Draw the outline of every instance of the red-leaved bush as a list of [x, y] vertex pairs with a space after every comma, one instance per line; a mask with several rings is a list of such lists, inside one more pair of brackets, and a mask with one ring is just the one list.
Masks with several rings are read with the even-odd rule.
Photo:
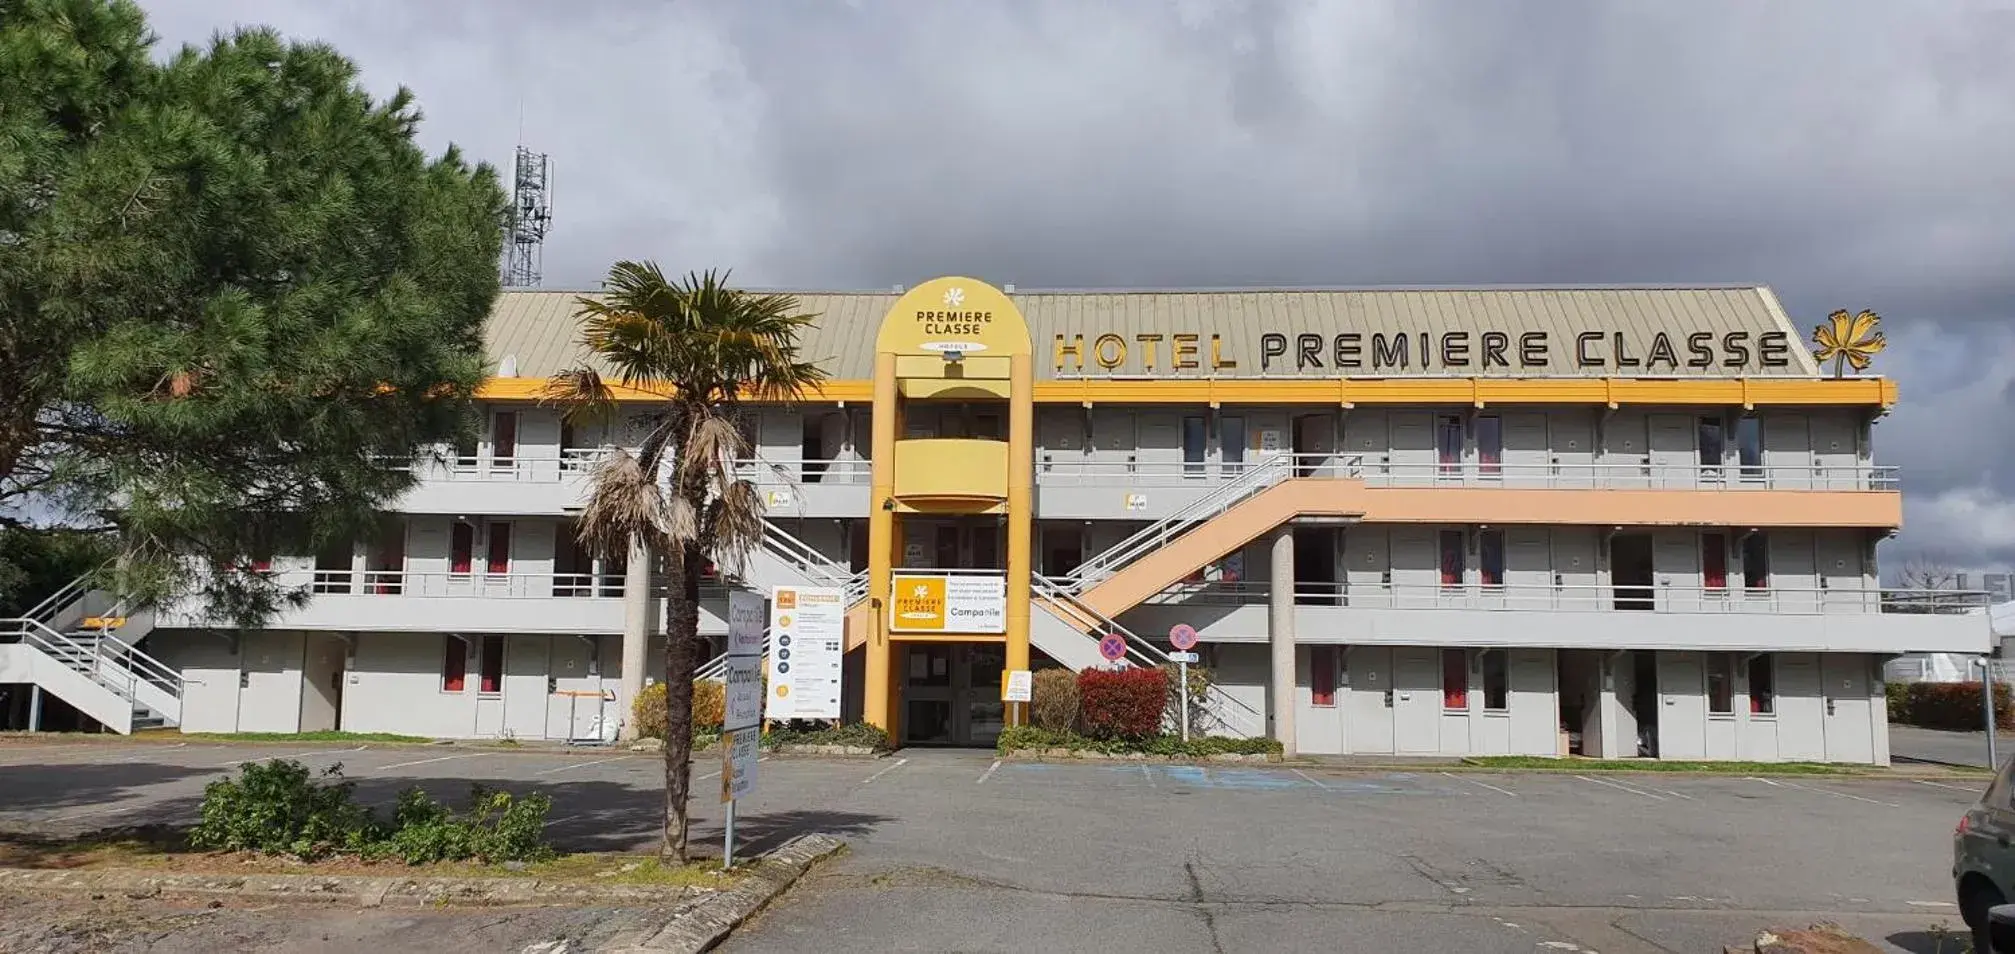
[[[1929, 728], [1957, 731], [1982, 731], [1985, 722], [1981, 682], [1955, 683], [1911, 683], [1904, 690], [1899, 712], [1891, 711], [1893, 721]], [[1996, 683], [1994, 690], [1997, 727], [2004, 729], [2015, 728], [2015, 706], [2011, 706], [2011, 691], [2007, 685]]]
[[1133, 668], [1119, 671], [1092, 669], [1083, 670], [1078, 677], [1080, 704], [1079, 721], [1086, 736], [1099, 739], [1125, 738], [1140, 739], [1158, 735], [1161, 731], [1168, 687], [1166, 675], [1158, 668]]

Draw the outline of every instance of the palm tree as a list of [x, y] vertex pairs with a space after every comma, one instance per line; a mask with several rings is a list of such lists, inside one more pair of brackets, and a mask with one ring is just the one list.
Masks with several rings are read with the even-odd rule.
[[678, 864], [686, 861], [692, 688], [697, 663], [699, 583], [708, 563], [736, 571], [763, 536], [763, 507], [753, 484], [736, 476], [732, 461], [752, 455], [737, 421], [744, 401], [775, 403], [795, 400], [824, 379], [822, 368], [797, 358], [798, 335], [811, 321], [792, 296], [751, 293], [728, 287], [725, 275], [710, 271], [671, 282], [654, 263], [623, 261], [612, 266], [600, 297], [578, 299], [579, 340], [589, 353], [585, 364], [552, 378], [543, 396], [563, 408], [569, 420], [610, 419], [616, 399], [609, 377], [623, 388], [655, 395], [647, 432], [636, 455], [615, 447], [598, 465], [577, 527], [585, 545], [605, 558], [629, 554], [632, 541], [665, 572], [667, 585], [665, 680], [668, 696], [664, 756], [666, 804], [661, 858]]

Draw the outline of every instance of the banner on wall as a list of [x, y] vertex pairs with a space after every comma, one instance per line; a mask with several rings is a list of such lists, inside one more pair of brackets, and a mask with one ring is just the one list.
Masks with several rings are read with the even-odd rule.
[[1005, 578], [1001, 576], [952, 574], [897, 574], [892, 577], [890, 608], [890, 630], [897, 633], [1005, 633]]
[[765, 717], [769, 719], [841, 719], [845, 606], [840, 587], [774, 587], [770, 604], [770, 683]]

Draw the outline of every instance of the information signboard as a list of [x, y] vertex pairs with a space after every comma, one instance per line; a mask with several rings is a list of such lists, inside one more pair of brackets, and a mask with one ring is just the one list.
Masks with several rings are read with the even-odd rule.
[[841, 719], [845, 613], [843, 590], [835, 587], [775, 587], [772, 592], [769, 623], [770, 687], [765, 715], [771, 719]]

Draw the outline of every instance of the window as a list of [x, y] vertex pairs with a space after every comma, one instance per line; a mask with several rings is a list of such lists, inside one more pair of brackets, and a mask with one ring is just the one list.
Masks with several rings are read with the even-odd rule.
[[453, 463], [456, 468], [467, 469], [475, 467], [479, 458], [479, 449], [473, 427], [469, 433], [457, 440], [454, 450], [455, 458]]
[[1502, 530], [1483, 530], [1478, 532], [1478, 541], [1480, 572], [1480, 582], [1486, 586], [1502, 586], [1504, 582], [1505, 563], [1504, 534]]
[[486, 572], [493, 575], [507, 575], [510, 570], [511, 546], [511, 525], [507, 523], [494, 523], [489, 526], [487, 553]]
[[1726, 590], [1727, 582], [1727, 561], [1728, 555], [1726, 537], [1719, 533], [1708, 533], [1701, 536], [1703, 580], [1706, 589], [1712, 591]]
[[454, 635], [444, 635], [444, 654], [442, 666], [442, 691], [456, 693], [464, 691], [465, 687], [468, 644], [462, 637]]
[[501, 681], [504, 659], [504, 638], [500, 635], [484, 635], [481, 641], [480, 676], [479, 692], [487, 694], [496, 694], [501, 692]]
[[1205, 471], [1206, 445], [1206, 419], [1202, 416], [1185, 416], [1182, 421], [1182, 430], [1184, 474], [1190, 476], [1201, 476]]
[[1760, 479], [1763, 475], [1763, 460], [1760, 418], [1745, 416], [1737, 420], [1735, 431], [1737, 454], [1742, 477]]
[[1718, 418], [1704, 417], [1698, 421], [1697, 441], [1699, 462], [1702, 467], [1710, 472], [1717, 472], [1724, 459], [1725, 453], [1725, 444], [1722, 421]]
[[979, 569], [1002, 569], [1003, 565], [1000, 561], [998, 544], [999, 534], [999, 527], [990, 523], [972, 527], [970, 537], [971, 557], [970, 566]]
[[339, 544], [328, 547], [316, 555], [312, 590], [316, 593], [348, 593], [352, 591], [353, 547], [348, 544]]
[[1445, 648], [1442, 652], [1443, 709], [1454, 710], [1467, 710], [1467, 651], [1459, 648]]
[[940, 525], [935, 529], [934, 540], [935, 564], [937, 568], [950, 569], [960, 567], [959, 529], [954, 525]]
[[1709, 653], [1707, 659], [1707, 681], [1709, 712], [1713, 714], [1729, 714], [1733, 713], [1732, 694], [1734, 659], [1729, 653]]
[[1444, 475], [1454, 475], [1460, 473], [1465, 438], [1462, 418], [1455, 416], [1442, 416], [1437, 418], [1437, 458], [1439, 472]]
[[1485, 650], [1481, 657], [1482, 678], [1485, 710], [1494, 711], [1506, 711], [1508, 707], [1508, 678], [1506, 652], [1501, 650]]
[[1241, 416], [1225, 416], [1219, 418], [1219, 434], [1221, 469], [1227, 475], [1243, 472], [1247, 438], [1245, 419]]
[[1741, 555], [1744, 584], [1745, 589], [1767, 589], [1769, 585], [1768, 541], [1765, 533], [1755, 532], [1743, 537], [1741, 541]]
[[467, 574], [471, 572], [473, 548], [474, 528], [470, 523], [458, 521], [452, 525], [451, 541], [450, 572], [456, 574]]
[[1463, 585], [1466, 569], [1464, 532], [1459, 530], [1444, 530], [1439, 533], [1441, 584], [1445, 587], [1457, 587]]
[[1767, 654], [1758, 654], [1750, 658], [1748, 665], [1748, 691], [1751, 714], [1774, 714], [1774, 658]]
[[1338, 669], [1338, 647], [1327, 645], [1310, 646], [1311, 684], [1311, 704], [1320, 707], [1333, 707], [1336, 703], [1336, 692]]
[[1480, 474], [1493, 476], [1502, 474], [1502, 459], [1503, 447], [1501, 418], [1494, 416], [1480, 416], [1475, 419], [1478, 468]]
[[501, 412], [494, 415], [492, 423], [492, 458], [495, 465], [501, 467], [510, 467], [514, 462], [518, 415], [514, 412]]
[[403, 524], [396, 523], [384, 528], [376, 542], [368, 559], [367, 567], [369, 571], [367, 585], [369, 592], [384, 595], [395, 595], [402, 592], [405, 542]]

